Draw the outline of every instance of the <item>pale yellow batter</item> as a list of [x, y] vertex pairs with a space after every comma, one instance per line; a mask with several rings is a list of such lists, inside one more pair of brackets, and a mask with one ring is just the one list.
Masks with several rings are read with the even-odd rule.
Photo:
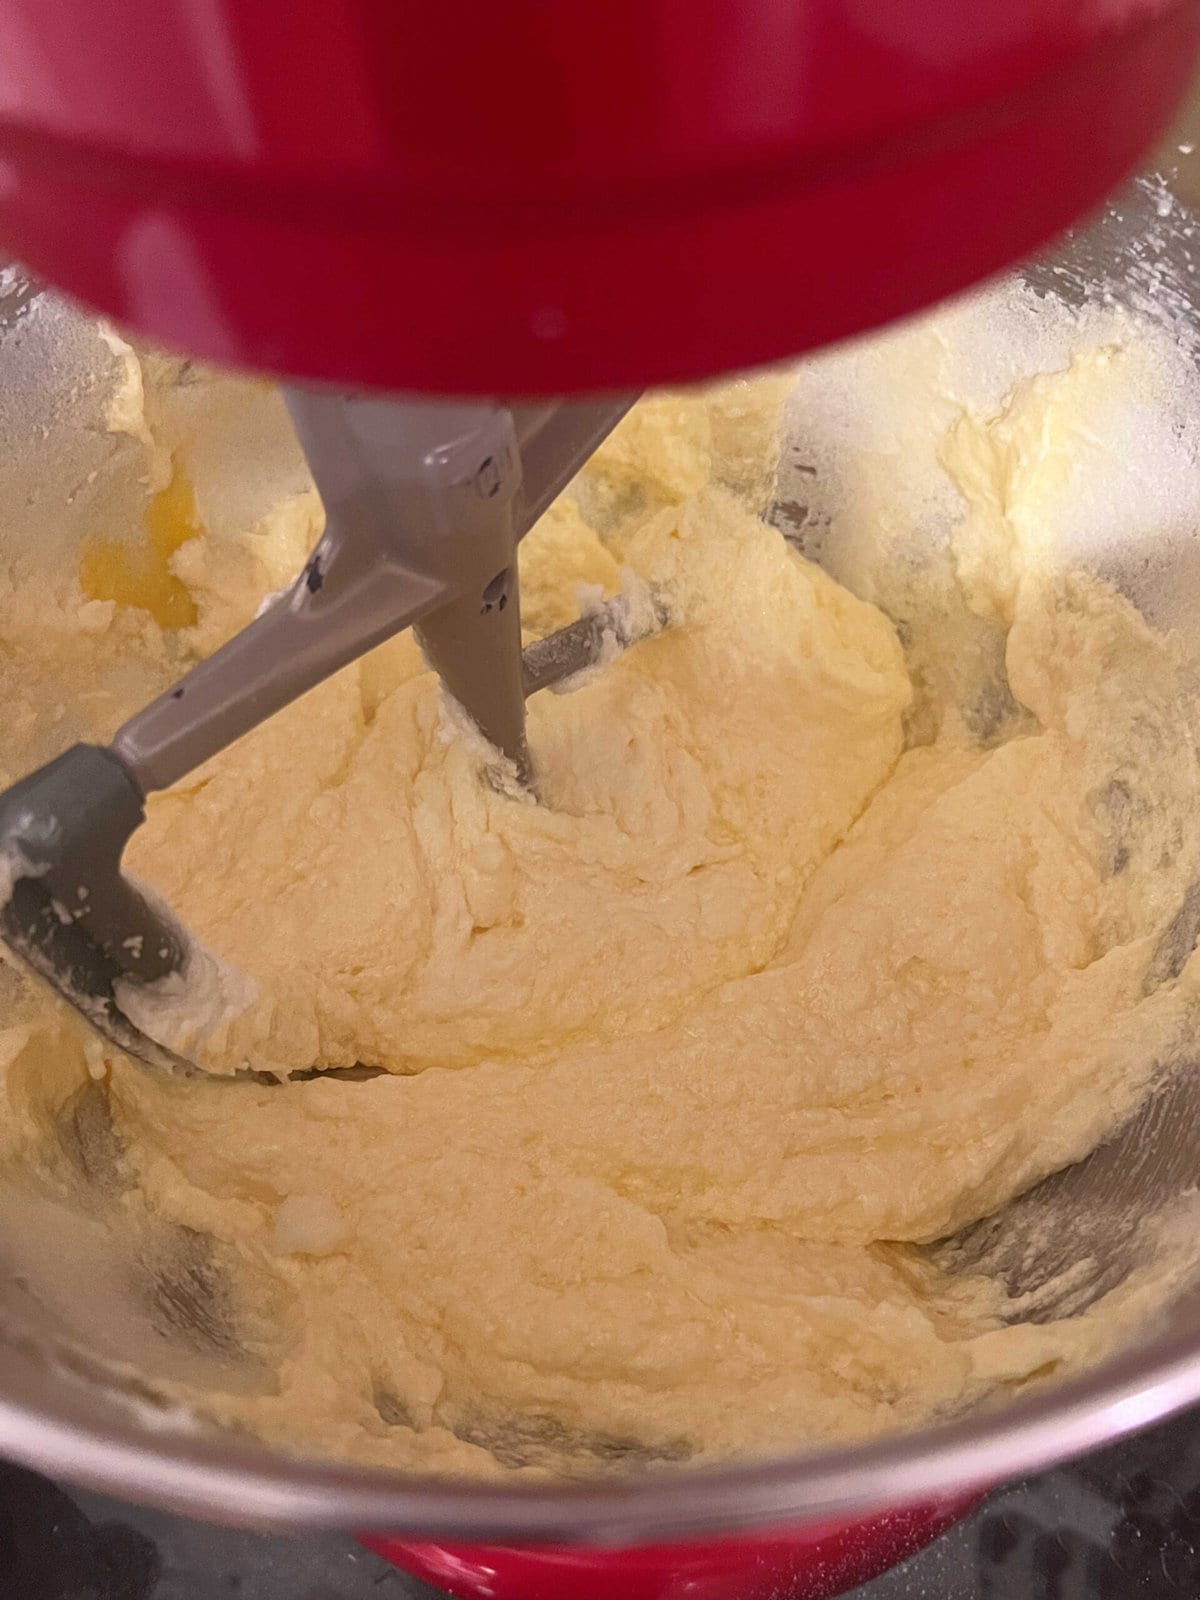
[[[206, 1414], [296, 1450], [475, 1473], [719, 1457], [896, 1429], [1096, 1357], [1121, 1336], [1120, 1307], [1069, 1322], [1006, 1326], [998, 1285], [940, 1276], [913, 1246], [952, 1232], [1088, 1150], [1132, 1108], [1190, 1023], [1200, 970], [1150, 988], [1152, 953], [1200, 870], [1196, 752], [1178, 651], [1110, 588], [1064, 567], [1049, 535], [1108, 452], [1113, 393], [1152, 397], [1162, 376], [1148, 353], [1078, 329], [1068, 354], [1008, 380], [986, 405], [953, 389], [954, 319], [892, 347], [893, 373], [932, 363], [920, 443], [931, 492], [955, 508], [947, 548], [959, 607], [904, 617], [908, 661], [889, 618], [802, 558], [759, 516], [786, 379], [656, 403], [636, 414], [522, 550], [526, 624], [539, 633], [576, 615], [580, 583], [612, 592], [627, 569], [660, 588], [677, 623], [573, 694], [538, 696], [529, 715], [542, 804], [500, 792], [406, 640], [343, 672], [152, 806], [129, 859], [217, 954], [257, 982], [256, 1000], [217, 1030], [175, 1038], [217, 1075], [246, 1063], [281, 1074], [367, 1064], [388, 1074], [264, 1085], [168, 1082], [100, 1051], [45, 1002], [0, 1038], [7, 1074], [6, 1148], [28, 1146], [92, 1071], [101, 1075], [115, 1134], [110, 1201], [132, 1229], [165, 1221], [191, 1231], [221, 1283], [223, 1335], [259, 1361], [255, 1383], [173, 1388]], [[47, 737], [46, 708], [90, 691], [84, 730], [107, 731], [140, 688], [236, 627], [295, 563], [316, 525], [304, 494], [244, 540], [160, 533], [148, 580], [175, 632], [113, 590], [108, 545], [93, 545], [84, 587], [51, 626], [54, 681], [41, 675], [46, 597], [18, 591], [6, 603], [4, 770], [15, 775]], [[875, 446], [846, 503], [886, 491], [889, 451]], [[984, 628], [1008, 681], [984, 727], [978, 684], [990, 660]], [[871, 524], [920, 552], [909, 496]], [[201, 517], [168, 471], [155, 516]]]

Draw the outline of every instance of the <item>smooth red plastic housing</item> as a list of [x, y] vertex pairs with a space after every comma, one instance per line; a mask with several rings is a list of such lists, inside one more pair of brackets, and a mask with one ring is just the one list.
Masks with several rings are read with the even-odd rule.
[[0, 241], [36, 270], [151, 337], [228, 363], [426, 392], [557, 393], [687, 379], [785, 356], [909, 312], [1023, 255], [1100, 198], [1137, 161], [1187, 83], [1197, 36], [1197, 0], [528, 0], [304, 0], [0, 0]]

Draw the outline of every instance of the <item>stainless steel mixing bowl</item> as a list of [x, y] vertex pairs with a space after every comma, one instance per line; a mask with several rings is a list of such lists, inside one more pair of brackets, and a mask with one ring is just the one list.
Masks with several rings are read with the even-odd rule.
[[[242, 1360], [222, 1320], [202, 1241], [178, 1228], [142, 1238], [135, 1255], [117, 1247], [102, 1215], [116, 1179], [103, 1091], [95, 1085], [71, 1101], [56, 1130], [61, 1160], [35, 1177], [9, 1169], [0, 1188], [0, 1453], [45, 1471], [172, 1507], [260, 1525], [337, 1525], [458, 1538], [634, 1544], [769, 1524], [795, 1524], [946, 1498], [1088, 1449], [1200, 1399], [1200, 1299], [1186, 1293], [1138, 1343], [1090, 1374], [1004, 1405], [907, 1435], [752, 1464], [621, 1476], [581, 1486], [454, 1483], [292, 1458], [238, 1437], [205, 1432], [156, 1404], [137, 1372], [226, 1385], [262, 1381]], [[93, 322], [9, 272], [0, 279], [0, 566], [30, 574], [73, 560], [83, 528], [136, 518], [142, 501], [136, 442], [109, 430], [104, 408], [121, 361]], [[1093, 1294], [1120, 1279], [1132, 1265], [1137, 1225], [1196, 1184], [1200, 1171], [1200, 1072], [1182, 1072], [1103, 1148], [956, 1241], [958, 1259], [985, 1262], [1018, 1289], [1048, 1279], [1067, 1259], [1091, 1256]], [[1200, 265], [1192, 257], [1193, 203], [1200, 204], [1200, 156], [1192, 154], [1190, 129], [1200, 129], [1200, 106], [1193, 105], [1161, 156], [1179, 205], [1157, 185], [1135, 185], [1029, 275], [1046, 293], [1103, 294], [1200, 309]], [[278, 400], [265, 384], [198, 380], [191, 387], [199, 455], [227, 486], [220, 514], [245, 520], [306, 485], [305, 470]], [[1159, 545], [1100, 551], [1096, 560], [1155, 621], [1178, 626], [1199, 645], [1200, 527], [1174, 527]], [[782, 523], [797, 541], [837, 571], [837, 529], [808, 525], [781, 489]], [[1200, 890], [1174, 931], [1180, 949], [1190, 949], [1200, 925]], [[44, 732], [47, 757], [73, 734], [70, 706]], [[114, 1381], [112, 1362], [125, 1362], [126, 1378]]]

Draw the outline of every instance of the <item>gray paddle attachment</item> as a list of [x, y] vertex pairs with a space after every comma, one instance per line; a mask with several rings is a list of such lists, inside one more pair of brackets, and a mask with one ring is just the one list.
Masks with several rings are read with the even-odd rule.
[[630, 407], [632, 396], [603, 402], [521, 407], [406, 402], [298, 388], [286, 393], [289, 407], [326, 510], [326, 529], [298, 579], [245, 629], [121, 727], [107, 749], [79, 744], [0, 795], [0, 938], [115, 1046], [159, 1069], [197, 1070], [136, 1027], [117, 1002], [120, 983], [151, 984], [186, 969], [191, 943], [184, 927], [121, 873], [122, 852], [144, 817], [145, 796], [169, 787], [320, 681], [410, 625], [447, 689], [498, 751], [514, 783], [536, 786], [525, 734], [525, 696], [587, 670], [614, 641], [623, 646], [665, 622], [662, 612], [636, 615], [622, 596], [522, 654], [516, 552], [519, 541]]

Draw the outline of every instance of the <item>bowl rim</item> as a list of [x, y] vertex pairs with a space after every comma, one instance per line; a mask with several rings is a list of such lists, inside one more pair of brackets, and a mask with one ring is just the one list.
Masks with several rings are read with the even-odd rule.
[[[90, 1401], [78, 1380], [22, 1360], [13, 1350], [0, 1357], [0, 1436], [6, 1456], [25, 1466], [118, 1496], [222, 1522], [280, 1529], [333, 1528], [469, 1542], [634, 1546], [869, 1518], [881, 1512], [964, 1499], [1014, 1476], [1042, 1470], [1166, 1418], [1200, 1399], [1200, 1331], [1159, 1337], [1135, 1352], [1126, 1351], [1089, 1372], [991, 1411], [854, 1445], [747, 1462], [636, 1473], [582, 1483], [490, 1483], [318, 1462], [209, 1433], [178, 1431], [178, 1412], [161, 1415], [156, 1432], [147, 1427], [149, 1407], [113, 1423], [113, 1412]], [[8, 1374], [15, 1356], [23, 1370]]]

